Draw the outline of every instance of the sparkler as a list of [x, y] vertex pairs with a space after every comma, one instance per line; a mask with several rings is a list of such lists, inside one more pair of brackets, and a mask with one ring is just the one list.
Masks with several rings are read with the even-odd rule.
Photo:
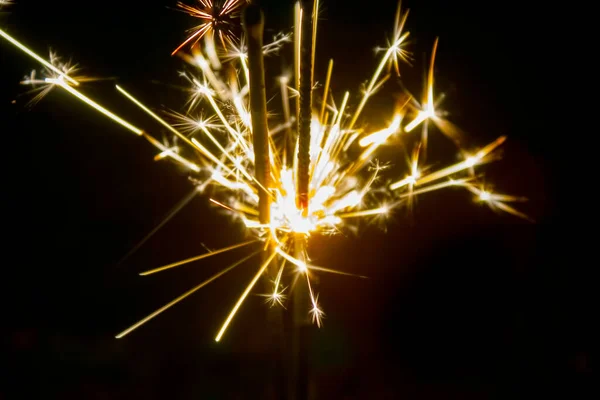
[[[408, 14], [398, 7], [393, 34], [356, 108], [349, 104], [350, 92], [337, 99], [330, 91], [334, 62], [330, 60], [320, 102], [313, 107], [309, 98], [313, 96], [313, 68], [309, 66], [315, 62], [316, 30], [318, 5], [310, 12], [297, 3], [295, 10], [294, 46], [294, 77], [283, 76], [279, 79], [283, 118], [266, 122], [269, 133], [263, 142], [256, 142], [256, 119], [261, 115], [250, 111], [251, 83], [255, 67], [249, 66], [246, 45], [232, 36], [231, 21], [245, 2], [237, 0], [228, 0], [217, 5], [211, 0], [198, 0], [202, 8], [180, 5], [187, 13], [206, 21], [175, 51], [196, 70], [181, 75], [190, 86], [190, 99], [184, 112], [167, 111], [164, 117], [153, 111], [121, 86], [116, 86], [117, 91], [173, 134], [173, 143], [164, 143], [96, 102], [81, 91], [84, 81], [54, 58], [46, 61], [0, 28], [0, 36], [42, 64], [46, 69], [42, 78], [32, 77], [25, 84], [42, 84], [46, 90], [56, 87], [61, 88], [119, 125], [150, 142], [159, 151], [155, 160], [169, 159], [193, 172], [197, 192], [209, 196], [211, 202], [244, 226], [253, 239], [218, 250], [149, 270], [140, 275], [157, 273], [230, 251], [253, 248], [251, 256], [263, 252], [263, 259], [258, 270], [225, 319], [214, 340], [220, 341], [247, 297], [266, 270], [273, 270], [271, 292], [265, 295], [270, 306], [284, 306], [287, 297], [286, 290], [294, 290], [299, 279], [305, 280], [311, 320], [320, 327], [324, 314], [311, 278], [317, 271], [347, 275], [312, 263], [308, 253], [307, 238], [335, 233], [354, 227], [359, 220], [386, 217], [394, 208], [411, 203], [415, 196], [448, 187], [464, 187], [491, 207], [524, 218], [528, 217], [507, 204], [522, 198], [492, 193], [479, 183], [475, 168], [498, 158], [497, 149], [506, 139], [502, 137], [476, 151], [458, 150], [464, 160], [433, 172], [424, 160], [430, 121], [457, 144], [463, 143], [455, 128], [438, 109], [440, 98], [434, 98], [434, 64], [438, 41], [434, 43], [423, 100], [418, 104], [412, 96], [399, 104], [388, 122], [379, 123], [380, 129], [371, 132], [365, 129], [361, 117], [366, 105], [387, 80], [392, 69], [399, 75], [401, 62], [410, 60], [404, 27]], [[422, 130], [421, 139], [408, 163], [408, 173], [385, 184], [385, 168], [373, 159], [382, 146], [410, 137], [419, 126]], [[238, 262], [182, 295], [118, 335], [121, 338], [194, 292], [237, 266]], [[276, 54], [289, 41], [290, 35], [281, 35], [262, 47], [263, 54]], [[217, 56], [215, 50], [215, 33], [226, 51]], [[310, 54], [301, 55], [302, 41], [311, 41]], [[302, 100], [292, 104], [303, 92], [309, 95], [308, 107]], [[295, 275], [291, 284], [284, 285], [285, 271]], [[179, 50], [190, 42], [193, 46], [189, 54]], [[302, 121], [300, 128], [295, 126], [294, 121]], [[204, 36], [204, 45], [197, 45]]]

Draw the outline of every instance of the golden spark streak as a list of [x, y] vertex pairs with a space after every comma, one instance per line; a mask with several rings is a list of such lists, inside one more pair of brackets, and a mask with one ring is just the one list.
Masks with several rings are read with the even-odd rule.
[[[414, 185], [422, 185], [448, 176], [481, 164], [486, 162], [485, 157], [503, 143], [506, 139], [506, 137], [502, 136], [480, 150], [473, 156], [468, 157], [463, 161], [453, 165], [449, 166], [419, 179], [414, 182]], [[407, 184], [406, 178], [390, 185], [389, 189], [394, 190], [399, 189]]]
[[306, 263], [290, 255], [281, 249], [281, 246], [277, 246], [275, 249], [275, 252], [290, 262], [298, 267], [300, 271], [306, 271], [307, 267]]
[[325, 272], [340, 275], [356, 277], [363, 279], [370, 279], [366, 276], [365, 276], [349, 273], [344, 272], [332, 269], [322, 267], [311, 265], [308, 268], [309, 270], [313, 270]]
[[430, 192], [444, 188], [448, 187], [457, 186], [465, 186], [469, 179], [465, 178], [466, 179], [452, 180], [433, 185], [401, 195], [400, 194], [400, 198], [404, 198], [413, 196]]
[[[279, 80], [284, 118], [286, 122], [284, 142], [283, 149], [283, 164], [287, 166], [287, 159], [289, 148], [289, 140], [291, 140], [292, 130], [291, 131], [292, 126], [290, 114], [289, 99], [288, 90], [289, 76], [281, 76]], [[271, 136], [276, 133], [273, 128], [270, 133]]]
[[197, 256], [187, 259], [166, 265], [158, 268], [142, 272], [138, 275], [145, 276], [150, 275], [159, 272], [179, 266], [203, 259], [216, 255], [220, 254], [242, 247], [249, 245], [258, 241], [259, 240], [255, 239], [231, 246], [217, 250]]
[[361, 211], [340, 214], [336, 215], [341, 218], [354, 218], [375, 215], [385, 214], [389, 212], [389, 207], [381, 207], [373, 209]]
[[[298, 0], [295, 4], [294, 13], [294, 19], [295, 23], [294, 28], [294, 54], [295, 88], [296, 92], [299, 93], [300, 81], [300, 57], [301, 49], [302, 31], [301, 27], [302, 23], [303, 13], [300, 2]], [[296, 99], [296, 118], [300, 117], [299, 116], [300, 110], [300, 102], [299, 95]]]
[[141, 136], [144, 132], [140, 129], [136, 127], [124, 120], [105, 108], [101, 106], [97, 103], [84, 95], [69, 85], [65, 83], [62, 77], [57, 79], [50, 78], [46, 78], [45, 81], [49, 83], [55, 84], [61, 87], [71, 94], [90, 106], [99, 112], [136, 134]]
[[162, 152], [154, 158], [156, 159], [161, 159], [165, 157], [169, 157], [196, 172], [200, 172], [200, 168], [194, 163], [184, 158], [171, 149], [170, 149], [165, 146], [160, 142], [145, 132], [144, 131], [143, 135], [149, 142], [162, 151]]
[[[426, 120], [436, 118], [433, 94], [434, 74], [434, 66], [438, 43], [438, 38], [436, 38], [433, 48], [429, 67], [426, 91], [426, 97], [423, 102], [423, 110], [419, 111], [414, 120], [405, 127], [405, 132], [409, 132]], [[426, 136], [424, 136], [424, 144], [426, 148]]]
[[211, 198], [208, 200], [210, 201], [218, 206], [219, 206], [230, 211], [234, 212], [238, 211], [218, 201]]
[[118, 85], [115, 85], [116, 89], [120, 92], [127, 98], [157, 121], [162, 125], [168, 129], [178, 137], [186, 143], [195, 149], [196, 147], [188, 138], [165, 121], [129, 93], [122, 88]]
[[404, 131], [407, 133], [411, 132], [412, 130], [428, 118], [432, 117], [425, 111], [419, 111], [415, 119], [405, 126]]
[[392, 56], [402, 43], [408, 36], [410, 32], [406, 32], [395, 42], [389, 47], [381, 61], [372, 77], [370, 82], [361, 100], [347, 129], [352, 130], [363, 109], [373, 92], [373, 90], [382, 72], [390, 57]]
[[240, 132], [232, 128], [228, 121], [222, 113], [209, 90], [205, 86], [201, 84], [195, 79], [193, 79], [193, 83], [198, 87], [209, 101], [215, 112], [219, 117], [223, 125], [232, 136], [233, 136], [237, 143], [241, 145], [249, 158], [252, 159], [253, 155]]
[[535, 222], [532, 218], [525, 214], [506, 204], [499, 202], [492, 204], [503, 211], [531, 222]]
[[503, 202], [520, 202], [527, 201], [526, 198], [514, 196], [491, 193], [485, 190], [480, 189], [471, 184], [467, 184], [466, 186], [468, 190], [477, 196], [479, 200], [487, 203], [492, 209], [497, 208], [515, 216], [533, 222], [531, 218], [525, 214], [506, 204]]
[[434, 106], [433, 92], [434, 78], [434, 66], [437, 50], [439, 38], [436, 38], [434, 44], [432, 52], [429, 71], [428, 76], [427, 99], [427, 104], [428, 110], [431, 114], [435, 115]]
[[210, 278], [193, 288], [183, 294], [165, 305], [141, 320], [115, 336], [118, 340], [122, 338], [133, 331], [152, 319], [181, 301], [197, 291], [233, 269], [259, 253], [261, 251], [257, 251], [242, 259], [236, 262], [222, 271], [214, 275]]
[[316, 56], [317, 35], [318, 17], [319, 0], [314, 0], [313, 4], [312, 27], [313, 28], [312, 35], [312, 43], [311, 64], [313, 67], [311, 70], [311, 82], [314, 82], [314, 68]]
[[364, 137], [359, 141], [359, 146], [364, 147], [376, 143], [379, 145], [386, 141], [388, 138], [399, 130], [403, 115], [399, 114], [394, 117], [394, 119], [390, 125], [390, 126], [382, 130], [375, 132]]
[[319, 117], [319, 121], [324, 125], [327, 123], [324, 120], [325, 109], [326, 109], [328, 95], [331, 78], [332, 74], [333, 64], [333, 59], [330, 59], [328, 66], [328, 68], [326, 78], [324, 89], [323, 99], [320, 113]]
[[[245, 168], [241, 165], [240, 161], [235, 160], [222, 146], [206, 128], [204, 125], [200, 128], [234, 165], [247, 179], [257, 184], [260, 189], [261, 189], [272, 197], [272, 193], [268, 190], [261, 184], [258, 181], [254, 176], [250, 175]], [[216, 157], [210, 153], [214, 158], [210, 158], [215, 162], [220, 165], [227, 170], [233, 172], [220, 161]], [[201, 145], [197, 140], [193, 138], [192, 141], [197, 147], [202, 147], [203, 151], [208, 152], [208, 150]]]
[[230, 153], [226, 151], [214, 136], [210, 133], [206, 127], [202, 126], [200, 129], [204, 132], [215, 145], [233, 164], [248, 180], [256, 182], [258, 184], [255, 177], [250, 174], [241, 164], [241, 162], [233, 158]]
[[282, 274], [285, 266], [286, 260], [284, 259], [280, 267], [274, 283], [274, 290], [272, 295], [276, 300], [280, 295], [279, 288]]
[[316, 323], [319, 328], [321, 327], [323, 311], [319, 309], [317, 299], [314, 295], [309, 276], [308, 272], [307, 270], [305, 274], [310, 297], [313, 307], [310, 312], [312, 315], [313, 322]]
[[225, 321], [215, 339], [216, 342], [219, 342], [237, 311], [241, 305], [260, 277], [264, 272], [273, 259], [277, 255], [274, 251], [267, 259], [262, 265], [259, 270], [240, 297], [238, 301], [235, 305]]
[[235, 206], [229, 206], [218, 201], [210, 197], [209, 201], [216, 205], [233, 212], [240, 213], [244, 213], [249, 214], [253, 216], [258, 216], [258, 212], [257, 211], [238, 203], [237, 202]]
[[196, 147], [196, 148], [200, 150], [200, 152], [220, 167], [228, 173], [234, 175], [235, 175], [234, 171], [232, 170], [228, 167], [220, 160], [215, 156], [207, 149], [203, 146], [194, 138], [193, 137], [191, 141]]
[[62, 71], [43, 58], [39, 56], [27, 47], [15, 39], [7, 33], [4, 30], [0, 29], [0, 36], [4, 38], [12, 44], [43, 65], [47, 68], [58, 74], [60, 77], [65, 79], [75, 86], [79, 86], [79, 82], [72, 78], [67, 75]]

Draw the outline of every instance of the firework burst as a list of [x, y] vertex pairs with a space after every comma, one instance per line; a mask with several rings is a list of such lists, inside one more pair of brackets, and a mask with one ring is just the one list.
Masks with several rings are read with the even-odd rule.
[[[227, 0], [217, 8], [211, 0], [200, 0], [201, 9], [184, 6], [187, 13], [207, 20], [183, 45], [194, 42], [191, 52], [179, 54], [193, 71], [180, 74], [189, 86], [189, 100], [184, 112], [166, 110], [163, 117], [145, 105], [119, 85], [117, 90], [171, 133], [173, 140], [159, 141], [147, 131], [134, 126], [83, 94], [78, 87], [81, 80], [73, 75], [73, 70], [60, 66], [55, 58], [44, 60], [0, 29], [0, 35], [43, 64], [50, 72], [42, 81], [51, 87], [60, 87], [133, 133], [142, 136], [158, 149], [156, 160], [169, 159], [189, 169], [196, 187], [192, 196], [199, 192], [206, 195], [212, 204], [227, 213], [247, 231], [251, 239], [231, 246], [146, 271], [140, 275], [151, 275], [230, 251], [253, 248], [249, 255], [198, 285], [119, 334], [119, 339], [255, 255], [262, 253], [263, 258], [256, 273], [228, 314], [216, 337], [218, 342], [258, 280], [270, 269], [271, 292], [263, 295], [271, 306], [284, 306], [290, 291], [297, 290], [301, 281], [310, 299], [308, 312], [314, 323], [320, 326], [324, 314], [310, 278], [317, 272], [349, 274], [315, 265], [310, 258], [306, 244], [308, 238], [356, 229], [359, 221], [385, 218], [394, 208], [411, 204], [415, 196], [449, 187], [464, 187], [491, 207], [521, 217], [527, 217], [507, 204], [522, 198], [493, 193], [479, 182], [474, 168], [498, 158], [496, 150], [505, 140], [504, 136], [481, 148], [471, 151], [456, 149], [463, 161], [434, 171], [425, 159], [429, 121], [460, 146], [464, 141], [438, 108], [440, 102], [433, 92], [433, 68], [438, 41], [433, 47], [428, 77], [422, 102], [416, 102], [412, 96], [398, 103], [388, 121], [370, 121], [370, 125], [380, 125], [378, 130], [367, 130], [362, 113], [369, 100], [387, 80], [392, 69], [399, 75], [401, 62], [409, 59], [404, 26], [408, 13], [398, 9], [393, 34], [356, 106], [349, 105], [350, 91], [337, 98], [330, 91], [334, 63], [330, 61], [322, 91], [322, 101], [311, 110], [307, 171], [306, 204], [299, 204], [299, 133], [295, 123], [299, 118], [301, 40], [316, 41], [316, 18], [318, 5], [306, 18], [313, 18], [313, 32], [302, 32], [302, 8], [297, 4], [293, 39], [294, 77], [284, 75], [278, 79], [281, 105], [271, 107], [279, 117], [269, 119], [265, 161], [269, 180], [256, 179], [260, 167], [255, 147], [249, 96], [250, 74], [245, 44], [228, 39], [228, 22], [214, 22], [215, 15], [233, 17], [244, 1]], [[396, 159], [381, 162], [374, 159], [381, 146], [407, 139], [421, 125], [421, 137], [410, 158], [406, 174], [401, 177], [388, 177], [386, 165]], [[263, 54], [277, 54], [292, 37], [283, 34], [262, 47]], [[217, 40], [228, 50], [219, 56], [214, 51]], [[261, 212], [261, 196], [269, 200], [266, 214]], [[189, 197], [168, 215], [168, 219], [188, 201]], [[207, 32], [212, 29], [220, 32], [218, 40]], [[289, 274], [295, 278], [287, 285], [282, 282]], [[204, 45], [196, 45], [204, 35]], [[28, 83], [38, 83], [34, 76]]]
[[247, 2], [247, 0], [196, 0], [197, 4], [193, 6], [188, 5], [182, 2], [178, 2], [177, 6], [180, 11], [184, 12], [193, 17], [202, 20], [202, 23], [188, 30], [189, 34], [188, 38], [178, 47], [173, 51], [172, 56], [189, 44], [193, 48], [204, 36], [217, 36], [223, 47], [227, 48], [236, 42], [236, 35], [240, 10]]

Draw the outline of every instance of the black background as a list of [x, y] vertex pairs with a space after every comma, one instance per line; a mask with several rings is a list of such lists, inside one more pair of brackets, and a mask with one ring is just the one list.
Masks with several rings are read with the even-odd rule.
[[[371, 277], [365, 280], [322, 274], [317, 288], [327, 316], [324, 327], [313, 334], [310, 356], [316, 398], [353, 399], [416, 398], [514, 398], [556, 393], [582, 399], [591, 370], [589, 348], [588, 285], [582, 275], [588, 263], [574, 246], [582, 234], [568, 223], [558, 179], [559, 161], [554, 132], [545, 128], [534, 97], [539, 62], [546, 56], [539, 45], [544, 17], [520, 7], [515, 13], [496, 4], [413, 0], [407, 26], [415, 59], [413, 68], [403, 67], [404, 83], [417, 95], [434, 37], [440, 36], [435, 87], [449, 95], [444, 107], [454, 122], [468, 133], [474, 147], [507, 134], [503, 160], [484, 169], [498, 191], [523, 195], [530, 199], [521, 209], [537, 220], [532, 224], [476, 204], [468, 193], [448, 190], [421, 197], [411, 217], [402, 209], [387, 223], [387, 233], [371, 225], [355, 236], [314, 239], [312, 255], [321, 265]], [[19, 78], [40, 66], [3, 40], [0, 44], [0, 129], [2, 141], [2, 293], [0, 398], [207, 399], [265, 398], [262, 365], [253, 345], [264, 331], [260, 297], [251, 296], [219, 345], [212, 338], [253, 271], [250, 264], [217, 281], [121, 341], [113, 335], [238, 258], [240, 253], [222, 256], [151, 277], [138, 277], [138, 272], [184, 258], [240, 241], [244, 233], [200, 195], [122, 266], [115, 265], [191, 188], [185, 172], [170, 164], [152, 161], [154, 151], [148, 144], [56, 89], [30, 111]], [[183, 30], [195, 22], [185, 15], [168, 9], [169, 1], [41, 2], [22, 0], [0, 15], [0, 25], [42, 55], [49, 47], [78, 61], [89, 75], [111, 77], [155, 108], [179, 108], [184, 95], [159, 83], [181, 83], [177, 75], [182, 61], [168, 55], [184, 38]], [[322, 81], [329, 56], [335, 59], [333, 90], [339, 99], [344, 90], [355, 91], [377, 65], [373, 47], [384, 44], [391, 31], [396, 1], [329, 1], [323, 5], [315, 76]], [[90, 84], [85, 92], [140, 126], [161, 130], [120, 96], [110, 81]], [[292, 27], [293, 2], [265, 1], [267, 36]], [[366, 114], [383, 117], [391, 103], [382, 93]], [[267, 77], [279, 74], [270, 62]], [[433, 132], [431, 143], [445, 140]], [[389, 92], [400, 90], [392, 81]]]

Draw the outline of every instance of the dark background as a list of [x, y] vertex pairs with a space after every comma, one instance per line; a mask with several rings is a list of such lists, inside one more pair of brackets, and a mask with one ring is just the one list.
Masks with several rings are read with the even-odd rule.
[[[313, 239], [313, 257], [321, 265], [371, 277], [367, 280], [321, 274], [318, 289], [327, 316], [323, 329], [313, 332], [310, 356], [316, 398], [353, 399], [420, 398], [444, 399], [529, 398], [551, 393], [583, 399], [591, 372], [589, 298], [591, 281], [583, 278], [589, 262], [581, 255], [582, 235], [562, 212], [567, 196], [559, 193], [556, 133], [544, 127], [535, 97], [538, 63], [548, 56], [539, 45], [545, 17], [520, 5], [517, 13], [486, 2], [411, 1], [408, 23], [415, 66], [402, 68], [405, 85], [417, 95], [435, 36], [440, 36], [435, 87], [449, 95], [444, 107], [477, 147], [507, 133], [503, 160], [484, 169], [498, 191], [527, 196], [531, 200], [520, 208], [537, 220], [532, 224], [474, 203], [469, 193], [449, 190], [421, 197], [411, 217], [402, 209], [387, 223], [387, 233], [371, 225], [356, 236]], [[260, 297], [250, 296], [220, 344], [214, 344], [214, 335], [253, 271], [250, 264], [208, 286], [121, 341], [113, 335], [238, 258], [240, 252], [150, 277], [138, 277], [138, 272], [204, 252], [203, 244], [214, 250], [242, 240], [242, 230], [208, 204], [206, 197], [197, 197], [128, 261], [119, 267], [116, 262], [192, 189], [185, 172], [170, 164], [151, 161], [155, 151], [146, 143], [57, 89], [30, 111], [19, 78], [40, 66], [3, 40], [0, 44], [0, 130], [4, 144], [2, 156], [2, 293], [0, 398], [118, 399], [123, 398], [215, 399], [264, 398], [263, 361], [254, 344], [265, 331]], [[194, 23], [185, 15], [168, 9], [169, 1], [42, 2], [22, 0], [0, 16], [0, 25], [42, 55], [50, 47], [78, 61], [89, 75], [112, 77], [155, 108], [178, 108], [184, 98], [180, 92], [154, 82], [177, 83], [181, 61], [168, 55], [184, 38], [183, 30]], [[384, 44], [391, 31], [396, 1], [332, 1], [323, 3], [315, 77], [323, 81], [328, 57], [336, 59], [332, 87], [336, 95], [358, 88], [377, 66], [373, 48]], [[111, 82], [90, 83], [85, 92], [137, 124], [160, 133], [159, 128], [116, 93]], [[292, 26], [293, 2], [274, 0], [265, 2], [268, 36]], [[366, 114], [383, 116], [392, 103], [382, 93]], [[269, 62], [267, 76], [279, 74]], [[444, 142], [436, 131], [430, 142]], [[392, 81], [389, 91], [401, 89]]]

